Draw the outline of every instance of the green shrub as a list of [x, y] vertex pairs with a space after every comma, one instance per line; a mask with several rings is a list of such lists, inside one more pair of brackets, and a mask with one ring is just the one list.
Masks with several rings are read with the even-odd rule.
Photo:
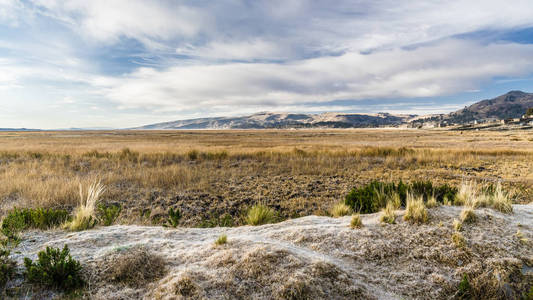
[[16, 263], [12, 260], [9, 257], [10, 252], [9, 251], [4, 249], [0, 249], [0, 288], [4, 287], [7, 282], [15, 275], [15, 269]]
[[251, 207], [248, 211], [246, 218], [246, 223], [254, 226], [261, 225], [274, 222], [275, 218], [275, 211], [270, 208], [264, 205], [260, 204]]
[[210, 219], [204, 220], [198, 225], [198, 227], [203, 228], [226, 227], [233, 227], [234, 225], [234, 221], [231, 215], [229, 214], [224, 214], [221, 216], [212, 216]]
[[98, 207], [99, 217], [102, 225], [107, 226], [109, 226], [113, 224], [118, 217], [121, 211], [122, 207], [119, 205], [112, 205], [106, 206], [102, 204], [101, 203]]
[[458, 299], [472, 299], [472, 288], [469, 282], [468, 277], [466, 274], [464, 274], [462, 279], [460, 283], [459, 282], [458, 290], [457, 295], [456, 293]]
[[398, 184], [374, 181], [360, 188], [353, 188], [345, 198], [345, 204], [351, 207], [355, 212], [364, 213], [373, 213], [378, 211], [386, 205], [387, 201], [386, 197], [396, 193], [400, 196], [400, 201], [404, 206], [408, 188], [401, 180]]
[[34, 263], [30, 258], [24, 258], [24, 263], [26, 268], [25, 277], [29, 282], [53, 288], [69, 291], [83, 286], [84, 281], [81, 275], [82, 268], [80, 263], [71, 257], [69, 249], [67, 245], [62, 249], [47, 247], [46, 250], [38, 253], [38, 261]]
[[527, 293], [526, 292], [522, 298], [526, 300], [533, 300], [533, 285], [532, 285]]
[[398, 197], [401, 206], [406, 206], [407, 193], [411, 193], [415, 196], [422, 196], [425, 202], [434, 197], [438, 203], [444, 203], [446, 199], [453, 199], [457, 193], [457, 189], [446, 184], [439, 186], [434, 186], [432, 182], [428, 181], [417, 181], [407, 184], [401, 181], [397, 183], [390, 183], [377, 181], [373, 181], [368, 184], [358, 188], [353, 188], [345, 198], [345, 204], [351, 207], [354, 211], [362, 213], [373, 213], [378, 211], [385, 206], [389, 201], [398, 202]]
[[33, 209], [28, 208], [24, 209], [19, 209], [15, 208], [7, 214], [2, 223], [1, 230], [4, 235], [9, 238], [15, 238], [19, 232], [29, 229], [49, 229], [60, 225], [69, 219], [69, 214], [66, 210], [46, 209], [41, 208]]
[[224, 235], [219, 236], [215, 242], [215, 244], [219, 246], [227, 243], [227, 236], [226, 234], [222, 234]]
[[167, 220], [167, 224], [163, 225], [166, 227], [171, 227], [176, 228], [179, 224], [179, 222], [181, 218], [181, 213], [179, 209], [173, 210], [175, 209], [171, 208], [169, 210], [169, 215]]

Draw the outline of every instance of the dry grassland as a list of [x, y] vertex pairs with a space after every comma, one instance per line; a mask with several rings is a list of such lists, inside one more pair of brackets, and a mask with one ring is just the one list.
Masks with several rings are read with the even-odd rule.
[[179, 208], [183, 215], [180, 225], [191, 226], [215, 226], [223, 216], [229, 215], [235, 224], [241, 224], [243, 212], [253, 204], [262, 203], [274, 208], [281, 219], [312, 214], [324, 214], [353, 187], [374, 180], [396, 181], [425, 180], [458, 185], [464, 180], [483, 182], [502, 181], [503, 186], [515, 197], [515, 202], [526, 203], [533, 201], [533, 131], [483, 132], [459, 132], [431, 130], [386, 130], [369, 129], [361, 130], [176, 131], [34, 132], [0, 132], [0, 216], [13, 207], [65, 207], [72, 210], [78, 203], [78, 188], [80, 181], [85, 187], [97, 178], [108, 187], [102, 198], [103, 203], [121, 204], [123, 208], [119, 219], [120, 223], [162, 224], [169, 208]]

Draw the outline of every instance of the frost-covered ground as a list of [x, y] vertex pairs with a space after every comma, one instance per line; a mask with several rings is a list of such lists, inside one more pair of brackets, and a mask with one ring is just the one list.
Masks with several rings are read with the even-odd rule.
[[[465, 248], [459, 248], [450, 240], [454, 230], [452, 224], [453, 218], [459, 218], [461, 207], [442, 206], [430, 210], [430, 223], [426, 225], [413, 225], [402, 220], [400, 210], [395, 225], [379, 224], [379, 214], [362, 215], [363, 229], [349, 229], [350, 217], [336, 218], [312, 216], [295, 219], [272, 225], [206, 229], [123, 226], [100, 227], [88, 231], [72, 233], [62, 231], [28, 232], [23, 236], [23, 241], [13, 252], [12, 257], [21, 264], [24, 256], [35, 258], [38, 251], [47, 246], [62, 247], [65, 243], [70, 247], [72, 255], [84, 265], [89, 276], [89, 294], [92, 299], [169, 299], [192, 298], [223, 299], [321, 299], [444, 299], [453, 297], [463, 274], [468, 274], [472, 288], [503, 297], [517, 298], [533, 281], [533, 205], [514, 205], [514, 213], [510, 215], [502, 214], [491, 209], [476, 209], [477, 221], [472, 224], [464, 224], [462, 232], [467, 242]], [[121, 254], [140, 247], [162, 257], [166, 265], [165, 274], [162, 278], [142, 286], [127, 286], [104, 279], [108, 265], [121, 259]], [[228, 243], [219, 247], [213, 243], [222, 233], [227, 235]], [[34, 291], [34, 296], [44, 297], [46, 293]]]

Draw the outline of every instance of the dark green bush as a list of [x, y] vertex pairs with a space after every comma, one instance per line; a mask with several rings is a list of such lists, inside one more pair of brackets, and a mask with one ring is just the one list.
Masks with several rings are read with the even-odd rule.
[[47, 247], [46, 250], [38, 253], [38, 261], [34, 262], [28, 258], [24, 258], [24, 263], [26, 268], [25, 277], [29, 282], [49, 287], [68, 291], [82, 287], [84, 283], [81, 273], [82, 268], [80, 263], [71, 257], [69, 249], [67, 245], [62, 249]]
[[167, 227], [172, 227], [174, 228], [178, 226], [181, 218], [181, 213], [179, 209], [173, 210], [175, 209], [171, 208], [169, 210], [169, 215], [167, 220], [167, 224], [163, 225]]
[[225, 227], [230, 227], [234, 226], [234, 222], [232, 216], [228, 214], [224, 214], [221, 216], [214, 216], [209, 219], [205, 220], [202, 221], [199, 225], [199, 227], [204, 228]]
[[112, 205], [106, 206], [102, 204], [101, 203], [98, 207], [99, 217], [102, 225], [107, 226], [109, 226], [113, 224], [118, 217], [121, 211], [122, 207], [119, 205]]
[[379, 209], [385, 206], [387, 201], [386, 197], [396, 193], [400, 196], [401, 203], [405, 206], [406, 197], [408, 189], [408, 186], [401, 181], [397, 184], [391, 183], [386, 183], [377, 181], [373, 181], [368, 184], [359, 188], [353, 188], [345, 198], [345, 204], [351, 207], [354, 211], [362, 213], [371, 213], [379, 211]]
[[69, 214], [66, 210], [48, 209], [39, 208], [35, 209], [25, 208], [27, 209], [18, 209], [16, 208], [10, 211], [3, 221], [0, 230], [7, 238], [15, 238], [19, 232], [29, 229], [47, 229], [61, 225], [69, 219]]
[[10, 252], [9, 251], [4, 249], [0, 249], [0, 288], [4, 287], [7, 282], [14, 276], [16, 263], [12, 260], [9, 257]]
[[390, 183], [377, 181], [373, 181], [368, 184], [358, 188], [353, 188], [345, 198], [345, 204], [351, 207], [354, 211], [362, 213], [373, 213], [378, 211], [385, 206], [389, 198], [394, 194], [398, 194], [402, 206], [405, 206], [408, 192], [423, 196], [426, 202], [433, 195], [438, 202], [442, 203], [446, 197], [448, 199], [453, 199], [457, 193], [457, 189], [446, 184], [439, 186], [434, 186], [432, 182], [428, 181], [417, 181], [406, 184], [401, 181], [397, 183]]
[[468, 277], [465, 273], [462, 279], [460, 283], [459, 282], [458, 290], [456, 294], [457, 295], [457, 299], [472, 299], [472, 288], [469, 282]]

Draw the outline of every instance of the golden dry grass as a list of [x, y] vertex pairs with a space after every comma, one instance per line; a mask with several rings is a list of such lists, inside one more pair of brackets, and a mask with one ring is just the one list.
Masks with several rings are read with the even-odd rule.
[[341, 217], [349, 215], [352, 213], [352, 209], [347, 205], [343, 203], [337, 203], [331, 208], [330, 213], [333, 217]]
[[[338, 203], [352, 187], [374, 180], [395, 181], [423, 180], [430, 178], [438, 183], [448, 183], [459, 186], [462, 181], [492, 182], [501, 179], [505, 190], [510, 191], [518, 202], [530, 202], [533, 195], [533, 174], [530, 165], [533, 155], [528, 139], [533, 138], [533, 132], [464, 132], [412, 130], [311, 130], [165, 131], [35, 132], [0, 132], [0, 216], [13, 207], [60, 207], [72, 209], [78, 204], [78, 183], [88, 186], [97, 175], [108, 188], [102, 201], [122, 204], [124, 208], [121, 221], [135, 223], [154, 223], [154, 213], [147, 219], [146, 209], [166, 212], [177, 196], [188, 200], [190, 205], [204, 205], [200, 215], [192, 209], [183, 208], [186, 219], [189, 210], [193, 223], [200, 221], [193, 217], [203, 218], [224, 213], [213, 201], [248, 203], [264, 202], [277, 207], [285, 217], [310, 214], [324, 214], [334, 203]], [[519, 137], [520, 141], [511, 141], [511, 137]]]
[[408, 193], [407, 197], [405, 213], [403, 219], [412, 223], [420, 224], [427, 223], [429, 219], [428, 212], [423, 200], [423, 196], [415, 197]]

